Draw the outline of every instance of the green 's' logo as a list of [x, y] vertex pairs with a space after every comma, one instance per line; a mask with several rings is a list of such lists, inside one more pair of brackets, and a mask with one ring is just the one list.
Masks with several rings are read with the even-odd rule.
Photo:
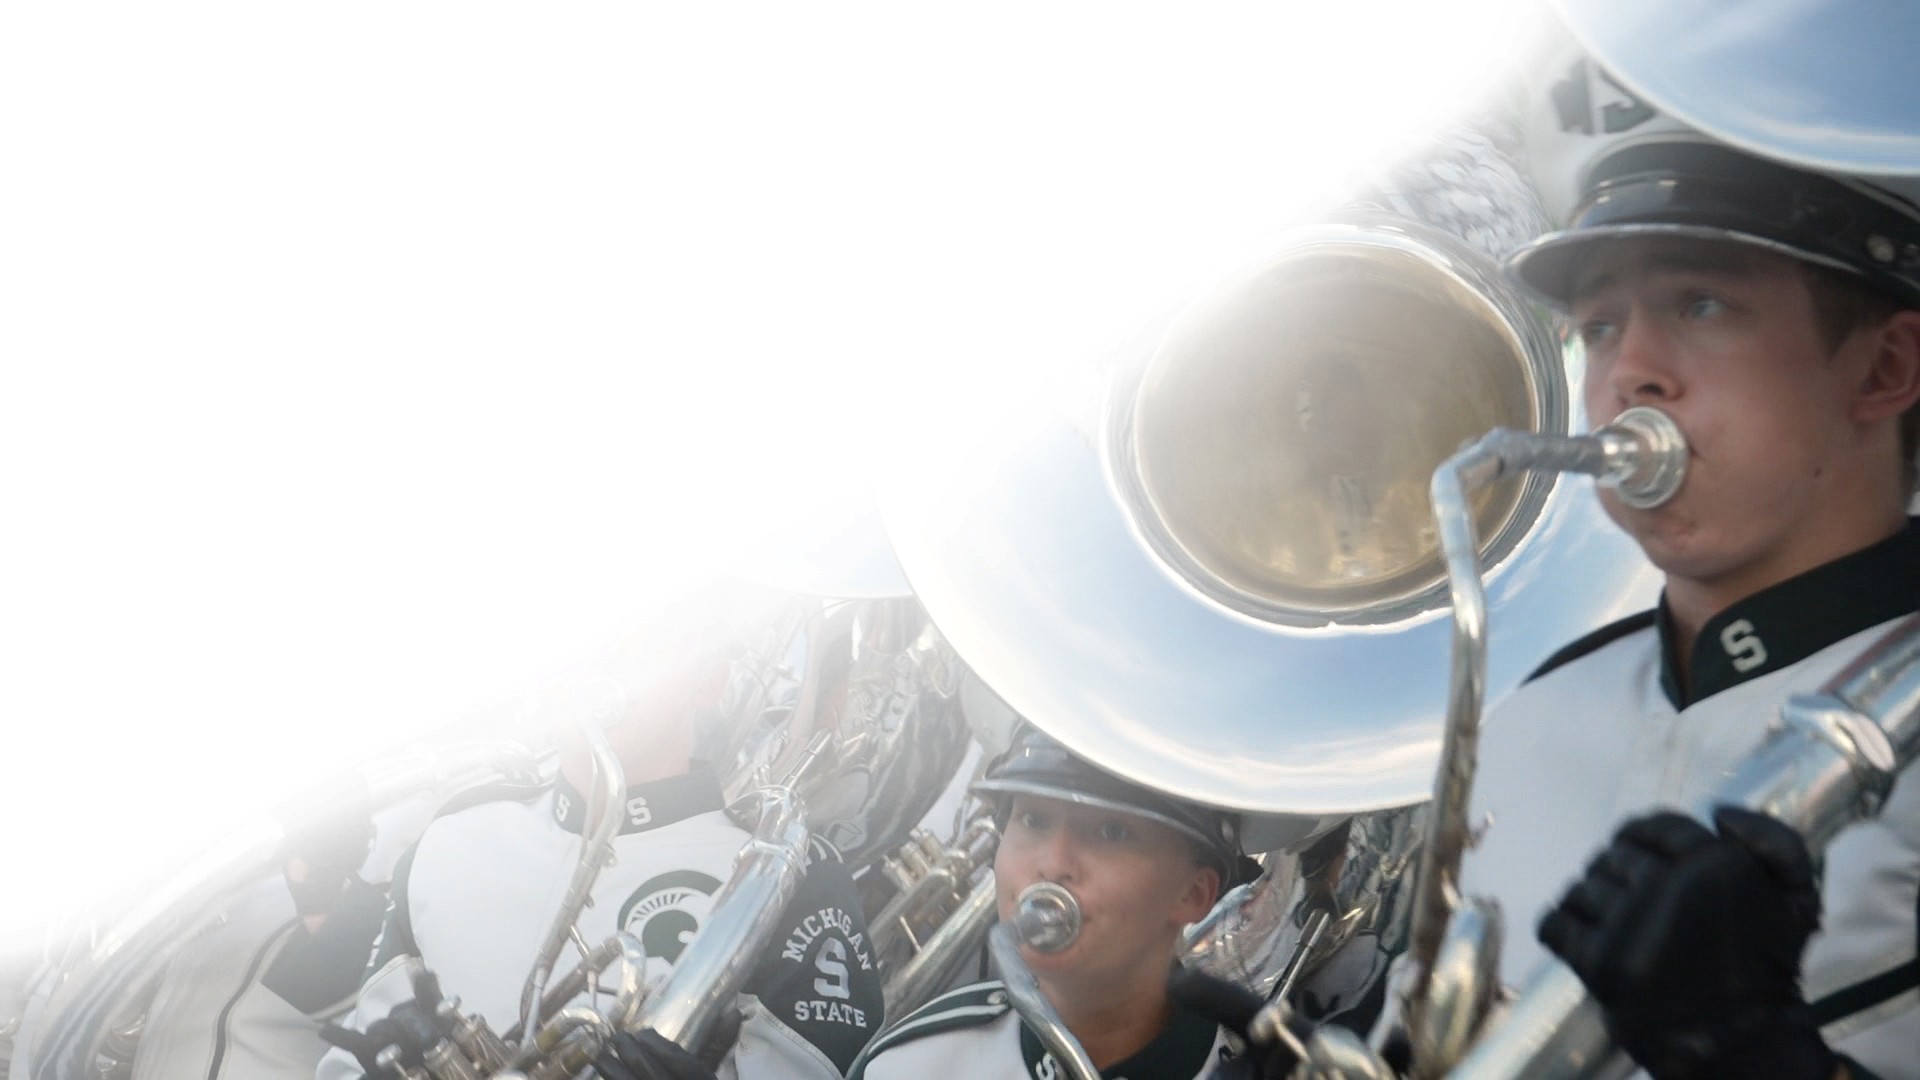
[[694, 870], [677, 870], [656, 876], [643, 884], [626, 900], [619, 912], [619, 927], [639, 937], [648, 956], [675, 963], [711, 910], [713, 896], [722, 884], [712, 876]]

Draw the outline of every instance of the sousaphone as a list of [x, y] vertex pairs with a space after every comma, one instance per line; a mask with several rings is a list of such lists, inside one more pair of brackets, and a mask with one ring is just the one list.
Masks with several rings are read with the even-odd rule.
[[[1251, 847], [1279, 847], [1347, 814], [1407, 806], [1428, 797], [1440, 748], [1448, 665], [1447, 593], [1425, 492], [1433, 469], [1460, 445], [1496, 426], [1560, 433], [1578, 429], [1579, 357], [1564, 350], [1543, 315], [1501, 281], [1491, 258], [1541, 232], [1544, 218], [1510, 158], [1512, 132], [1489, 123], [1461, 129], [1428, 148], [1336, 220], [1299, 228], [1144, 332], [1071, 400], [1026, 406], [976, 427], [991, 438], [958, 439], [883, 503], [896, 552], [921, 601], [961, 656], [1011, 707], [1099, 766], [1171, 794], [1257, 815]], [[1577, 485], [1540, 478], [1501, 486], [1475, 504], [1496, 629], [1489, 693], [1511, 687], [1561, 643], [1651, 602], [1655, 579], [1641, 555]]]
[[1863, 176], [1920, 175], [1920, 95], [1916, 95], [1910, 52], [1920, 37], [1920, 6], [1896, 1], [1843, 3], [1826, 0], [1772, 0], [1764, 4], [1728, 4], [1707, 0], [1554, 0], [1564, 23], [1621, 92], [1738, 148], [1804, 168]]

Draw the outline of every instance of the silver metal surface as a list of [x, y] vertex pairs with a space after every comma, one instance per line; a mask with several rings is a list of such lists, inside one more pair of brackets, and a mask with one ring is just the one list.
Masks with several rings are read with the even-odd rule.
[[613, 856], [613, 841], [619, 829], [626, 791], [623, 767], [604, 734], [607, 723], [626, 714], [625, 691], [612, 679], [595, 679], [593, 685], [581, 687], [573, 726], [586, 746], [591, 762], [591, 789], [588, 793], [579, 849], [566, 893], [534, 960], [521, 995], [519, 1027], [529, 1041], [541, 1025], [540, 1008], [548, 978], [569, 939], [577, 936], [576, 925], [580, 914], [591, 901], [592, 887]]
[[1401, 1080], [1393, 1070], [1382, 1060], [1354, 1033], [1344, 1028], [1328, 1025], [1317, 1029], [1306, 1045], [1307, 1055], [1305, 1063], [1295, 1074], [1295, 1080]]
[[1606, 460], [1598, 477], [1600, 484], [1613, 491], [1624, 504], [1637, 509], [1653, 509], [1672, 499], [1684, 484], [1689, 453], [1683, 433], [1669, 415], [1653, 407], [1636, 406], [1622, 412], [1595, 434]]
[[799, 885], [807, 863], [809, 835], [805, 812], [799, 798], [781, 787], [761, 790], [758, 828], [740, 856], [731, 878], [715, 897], [710, 915], [665, 979], [651, 995], [637, 1023], [684, 1047], [698, 1048], [723, 1006], [731, 1004], [781, 926], [781, 918]]
[[1420, 1011], [1418, 1025], [1409, 1029], [1417, 1076], [1436, 1076], [1463, 1056], [1479, 1033], [1500, 991], [1499, 965], [1500, 947], [1505, 927], [1498, 904], [1490, 900], [1475, 897], [1458, 904], [1427, 979], [1425, 1007]]
[[[644, 946], [631, 932], [619, 931], [596, 947], [558, 981], [548, 986], [544, 994], [539, 1015], [557, 1014], [561, 1008], [585, 991], [593, 975], [616, 964], [615, 1002], [608, 1012], [608, 1019], [618, 1029], [631, 1024], [648, 995], [644, 981], [646, 954]], [[517, 1025], [504, 1034], [505, 1041], [519, 1044], [524, 1029]], [[466, 1023], [484, 1030], [484, 1021], [476, 1017], [462, 1017]]]
[[989, 951], [1006, 987], [1010, 1002], [1026, 1027], [1032, 1031], [1070, 1080], [1100, 1080], [1099, 1071], [1042, 992], [1036, 979], [1019, 954], [1020, 937], [1014, 927], [1006, 923], [998, 923], [988, 934]]
[[890, 1015], [899, 1016], [915, 1007], [975, 952], [994, 916], [991, 863], [998, 844], [998, 830], [990, 816], [975, 817], [952, 845], [943, 845], [919, 829], [898, 854], [881, 864], [881, 871], [899, 891], [868, 923], [875, 961], [884, 978], [883, 991]]
[[1057, 953], [1069, 948], [1077, 938], [1081, 924], [1081, 914], [1077, 900], [1069, 890], [1055, 882], [1038, 882], [1021, 891], [1016, 900], [1013, 925], [1021, 942], [1037, 952], [1046, 954]]
[[1544, 966], [1527, 983], [1513, 1003], [1492, 1022], [1468, 1055], [1447, 1075], [1456, 1078], [1482, 1080], [1497, 1077], [1534, 1080], [1586, 1080], [1627, 1075], [1634, 1069], [1630, 1060], [1615, 1050], [1606, 1032], [1604, 1015], [1575, 974], [1562, 963]]
[[1569, 28], [1618, 82], [1643, 100], [1736, 147], [1812, 169], [1864, 174], [1920, 174], [1920, 95], [1916, 95], [1910, 48], [1920, 37], [1920, 6], [1898, 0], [1834, 3], [1829, 0], [1772, 0], [1764, 4], [1729, 4], [1715, 0], [1555, 0]]
[[1303, 874], [1297, 853], [1268, 852], [1260, 878], [1227, 892], [1205, 919], [1188, 929], [1181, 964], [1246, 986], [1264, 998], [1284, 997], [1298, 980], [1309, 975], [1359, 933], [1375, 934], [1388, 954], [1398, 954], [1407, 934], [1409, 890], [1427, 811], [1424, 805], [1359, 815], [1349, 824], [1342, 854]]
[[[1444, 598], [1436, 588], [1430, 609], [1392, 621], [1305, 628], [1263, 622], [1218, 602], [1170, 571], [1130, 518], [1130, 506], [1111, 483], [1102, 397], [1032, 408], [985, 426], [991, 437], [938, 439], [912, 484], [896, 487], [884, 503], [895, 548], [922, 601], [954, 647], [1006, 703], [1089, 761], [1133, 781], [1207, 804], [1279, 814], [1326, 815], [1408, 805], [1426, 796], [1439, 752], [1446, 681]], [[1651, 604], [1658, 578], [1633, 543], [1607, 522], [1591, 494], [1561, 483], [1547, 490], [1532, 528], [1492, 571], [1488, 594], [1504, 611], [1486, 684], [1494, 694], [1514, 685], [1559, 643]], [[1381, 673], [1358, 695], [1352, 681], [1359, 672]], [[1346, 238], [1366, 245], [1366, 231], [1353, 228]], [[1147, 355], [1163, 335], [1149, 331]]]
[[754, 631], [734, 669], [717, 747], [708, 752], [724, 764], [728, 796], [735, 797], [786, 776], [821, 735], [826, 735], [819, 762], [797, 786], [814, 827], [854, 867], [876, 861], [897, 847], [941, 793], [967, 751], [968, 729], [961, 703], [962, 664], [916, 601], [908, 599], [840, 601], [791, 596], [779, 615]]
[[887, 973], [883, 989], [886, 1015], [896, 1017], [905, 1015], [932, 998], [938, 991], [951, 983], [962, 968], [976, 959], [980, 947], [997, 916], [996, 879], [989, 869], [971, 889], [961, 903], [947, 915], [906, 961]]

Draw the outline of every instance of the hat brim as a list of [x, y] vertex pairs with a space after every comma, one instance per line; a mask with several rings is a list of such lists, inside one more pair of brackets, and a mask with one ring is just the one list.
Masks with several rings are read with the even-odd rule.
[[1841, 261], [1776, 240], [1739, 229], [1691, 224], [1656, 222], [1629, 222], [1549, 233], [1513, 252], [1502, 266], [1508, 278], [1547, 305], [1564, 312], [1572, 303], [1579, 268], [1593, 253], [1595, 244], [1653, 238], [1675, 238], [1739, 244], [1758, 248], [1777, 255], [1859, 276], [1858, 270]]
[[1190, 824], [1177, 818], [1137, 804], [1121, 801], [1069, 786], [1030, 779], [988, 779], [975, 782], [970, 789], [977, 794], [1002, 795], [1022, 794], [1093, 807], [1147, 820], [1167, 827], [1201, 845], [1206, 851], [1223, 858], [1241, 854], [1237, 845], [1229, 845], [1225, 837], [1207, 835]]

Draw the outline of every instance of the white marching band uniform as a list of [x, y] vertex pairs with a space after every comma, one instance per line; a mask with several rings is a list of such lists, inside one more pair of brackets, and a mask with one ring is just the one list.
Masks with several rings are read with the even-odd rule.
[[[1538, 921], [1626, 819], [1662, 808], [1699, 814], [1727, 775], [1757, 746], [1788, 695], [1817, 689], [1920, 604], [1920, 526], [1750, 597], [1707, 622], [1697, 641], [1684, 700], [1672, 670], [1661, 616], [1653, 611], [1624, 620], [1570, 646], [1491, 711], [1482, 741], [1472, 820], [1493, 820], [1463, 866], [1463, 893], [1499, 897], [1510, 928], [1502, 949], [1503, 982], [1519, 987], [1548, 954], [1533, 935]], [[1831, 1046], [1887, 1079], [1920, 1078], [1920, 963], [1920, 781], [1909, 769], [1876, 818], [1845, 829], [1824, 852], [1822, 931], [1810, 943], [1803, 967], [1806, 995]]]
[[[892, 1027], [871, 1045], [849, 1075], [847, 1080], [924, 1080], [935, 1075], [945, 1080], [1006, 1080], [1017, 1077], [1056, 1080], [1065, 1073], [1014, 1012], [1002, 983], [990, 981], [959, 989], [932, 1000]], [[1229, 1035], [1208, 1019], [1178, 1008], [1164, 1032], [1136, 1054], [1101, 1071], [1105, 1080], [1201, 1080], [1239, 1051]]]
[[[392, 903], [367, 982], [347, 1026], [362, 1030], [414, 995], [406, 958], [417, 955], [439, 979], [441, 991], [502, 1034], [519, 1020], [521, 989], [577, 862], [585, 799], [562, 781], [530, 797], [498, 798], [459, 808], [435, 821], [395, 875]], [[881, 990], [851, 879], [832, 853], [818, 847], [779, 936], [760, 959], [738, 1005], [743, 1017], [738, 1043], [719, 1073], [724, 1078], [838, 1078], [882, 1025]], [[710, 772], [700, 769], [680, 777], [629, 786], [614, 862], [602, 871], [577, 926], [595, 944], [624, 929], [640, 938], [649, 955], [649, 982], [666, 973], [699, 929], [749, 835], [726, 815], [720, 789]], [[335, 1049], [323, 1060], [318, 1080], [358, 1077], [362, 1070], [351, 1054]]]

